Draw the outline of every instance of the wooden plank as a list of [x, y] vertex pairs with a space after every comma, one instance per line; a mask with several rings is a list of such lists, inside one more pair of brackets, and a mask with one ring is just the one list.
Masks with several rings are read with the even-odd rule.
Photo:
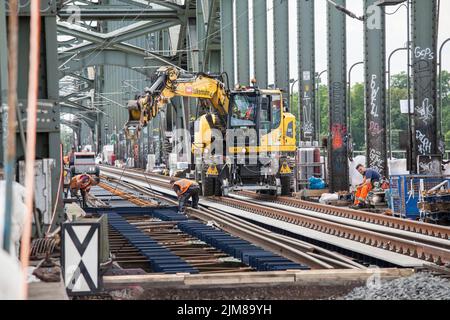
[[233, 284], [240, 285], [262, 283], [272, 284], [313, 282], [318, 283], [325, 281], [336, 282], [366, 280], [375, 273], [379, 273], [381, 278], [392, 278], [405, 277], [414, 273], [414, 269], [377, 269], [355, 270], [346, 269], [340, 270], [310, 270], [302, 271], [296, 270], [265, 272], [244, 272], [228, 273], [206, 274], [192, 275], [188, 274], [168, 275], [149, 275], [107, 276], [103, 277], [104, 285], [111, 285], [137, 283], [153, 285], [170, 284], [193, 286], [228, 285]]

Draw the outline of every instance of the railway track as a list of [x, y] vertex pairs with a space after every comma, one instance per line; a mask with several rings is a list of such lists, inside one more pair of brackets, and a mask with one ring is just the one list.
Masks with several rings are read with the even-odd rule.
[[[279, 254], [295, 262], [307, 265], [313, 269], [332, 269], [336, 268], [343, 269], [367, 269], [364, 265], [354, 262], [353, 260], [341, 255], [307, 243], [302, 241], [277, 234], [238, 218], [219, 210], [202, 208], [204, 209], [200, 210], [190, 209], [190, 215], [204, 221], [214, 221], [215, 225], [226, 231], [258, 245], [265, 249]], [[156, 196], [173, 205], [177, 205], [177, 201], [172, 200], [162, 196], [157, 192], [140, 187], [124, 181], [111, 181], [111, 184], [151, 196]], [[129, 198], [123, 190], [121, 192], [126, 200]], [[108, 189], [112, 189], [109, 184]]]
[[[432, 224], [378, 214], [342, 207], [338, 207], [286, 197], [274, 197], [258, 194], [254, 192], [247, 192], [243, 191], [238, 193], [251, 199], [283, 205], [295, 208], [320, 213], [331, 216], [353, 220], [369, 224], [377, 225], [385, 227], [442, 239], [446, 240], [450, 240], [450, 227], [441, 226]], [[149, 173], [145, 173], [148, 179], [162, 187], [168, 187], [169, 177], [162, 176]], [[133, 170], [127, 171], [126, 175], [131, 175], [138, 178], [144, 175], [143, 171]], [[104, 167], [108, 170], [112, 168]]]
[[425, 235], [445, 239], [450, 241], [450, 228], [448, 227], [436, 225], [410, 220], [372, 213], [343, 207], [336, 207], [328, 205], [306, 201], [298, 199], [286, 197], [274, 197], [257, 194], [253, 192], [240, 192], [240, 194], [250, 197], [256, 200], [261, 200], [268, 202], [285, 205], [301, 209], [308, 210], [333, 216], [345, 218], [378, 225]]
[[215, 198], [210, 201], [226, 205], [233, 208], [250, 212], [266, 217], [296, 225], [331, 235], [350, 240], [374, 247], [422, 260], [425, 262], [431, 262], [440, 265], [450, 263], [450, 249], [443, 248], [405, 239], [363, 229], [336, 223], [325, 220], [276, 209], [241, 200], [228, 198]]
[[[396, 254], [400, 256], [408, 257], [417, 262], [418, 260], [439, 265], [450, 264], [450, 253], [449, 228], [391, 217], [378, 215], [350, 209], [327, 206], [298, 200], [285, 198], [269, 200], [273, 204], [277, 204], [294, 207], [291, 209], [284, 207], [282, 209], [272, 206], [255, 203], [258, 199], [256, 195], [253, 200], [230, 198], [209, 198], [205, 200], [210, 204], [216, 204], [252, 213], [256, 215], [297, 226], [350, 241]], [[139, 184], [141, 188], [158, 188], [158, 192], [169, 193], [168, 178], [164, 177], [149, 175], [144, 176], [142, 172], [124, 171], [111, 168], [102, 168], [111, 176], [118, 178], [121, 172], [128, 182], [132, 184]], [[326, 217], [319, 218], [310, 215], [318, 213], [330, 217], [342, 218], [341, 222], [331, 221]], [[386, 229], [374, 231], [370, 229], [375, 225], [384, 227]], [[291, 211], [300, 207], [304, 214]], [[358, 220], [359, 226], [351, 225]]]

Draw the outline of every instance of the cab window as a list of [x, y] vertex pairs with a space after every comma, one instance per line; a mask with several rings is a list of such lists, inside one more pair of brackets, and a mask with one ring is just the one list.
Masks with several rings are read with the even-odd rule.
[[271, 130], [271, 117], [270, 100], [270, 96], [262, 96], [261, 99], [260, 123], [260, 129], [265, 131], [266, 132], [270, 132]]
[[256, 123], [257, 104], [257, 100], [256, 96], [252, 96], [240, 94], [237, 94], [233, 96], [231, 123], [231, 126], [254, 126]]
[[281, 105], [282, 105], [281, 101], [281, 96], [279, 95], [273, 95], [272, 98], [271, 108], [272, 120], [272, 129], [275, 129], [279, 127], [281, 122], [281, 113], [282, 115], [281, 109]]

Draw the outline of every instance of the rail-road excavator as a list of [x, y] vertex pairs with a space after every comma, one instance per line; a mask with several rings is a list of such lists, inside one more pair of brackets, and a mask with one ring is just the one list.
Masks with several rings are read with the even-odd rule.
[[157, 70], [156, 80], [135, 103], [129, 105], [129, 121], [125, 126], [125, 131], [132, 135], [137, 132], [156, 116], [161, 108], [169, 103], [170, 99], [176, 97], [184, 97], [197, 98], [205, 113], [196, 119], [192, 144], [193, 172], [202, 189], [203, 196], [226, 196], [233, 191], [251, 190], [261, 193], [277, 195], [285, 195], [290, 193], [293, 179], [293, 159], [296, 149], [296, 126], [295, 117], [286, 109], [281, 90], [258, 89], [256, 81], [252, 81], [252, 86], [247, 87], [237, 86], [232, 91], [225, 86], [226, 74], [217, 75], [202, 73], [184, 73], [173, 67], [162, 67]]

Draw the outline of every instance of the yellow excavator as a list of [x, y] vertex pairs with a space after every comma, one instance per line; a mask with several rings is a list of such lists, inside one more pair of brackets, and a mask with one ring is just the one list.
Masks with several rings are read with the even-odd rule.
[[136, 102], [128, 104], [129, 120], [124, 129], [130, 137], [134, 136], [156, 116], [161, 108], [169, 103], [171, 98], [178, 97], [196, 98], [207, 112], [195, 119], [194, 136], [192, 140], [193, 169], [196, 180], [201, 184], [203, 196], [225, 195], [233, 191], [249, 190], [276, 195], [290, 194], [293, 180], [293, 169], [292, 162], [296, 149], [296, 117], [287, 111], [281, 90], [258, 89], [254, 80], [250, 87], [238, 86], [230, 91], [225, 84], [225, 74], [185, 73], [173, 67], [162, 67], [157, 70], [156, 80]]

